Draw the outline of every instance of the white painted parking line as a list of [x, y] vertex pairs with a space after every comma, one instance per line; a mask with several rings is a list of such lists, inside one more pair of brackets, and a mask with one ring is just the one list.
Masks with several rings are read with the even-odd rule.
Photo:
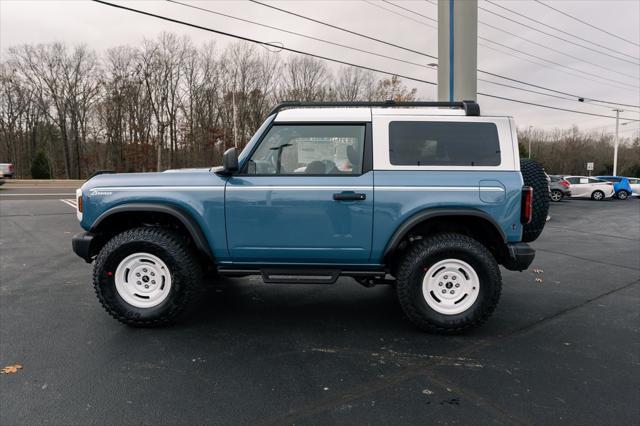
[[75, 201], [76, 200], [70, 199], [60, 199], [60, 201], [70, 206], [75, 210], [77, 209], [77, 205]]
[[9, 194], [0, 194], [0, 197], [8, 197], [27, 196], [72, 196], [75, 194], [69, 193], [13, 193]]

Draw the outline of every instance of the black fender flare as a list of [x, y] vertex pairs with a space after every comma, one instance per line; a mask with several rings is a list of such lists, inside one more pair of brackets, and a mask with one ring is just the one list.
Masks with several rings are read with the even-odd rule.
[[500, 236], [506, 245], [507, 239], [505, 233], [499, 225], [490, 215], [483, 211], [477, 209], [461, 208], [463, 209], [443, 208], [429, 208], [415, 213], [405, 220], [396, 230], [388, 241], [383, 254], [383, 258], [385, 258], [394, 251], [403, 239], [412, 228], [419, 223], [432, 218], [439, 217], [463, 216], [480, 218], [485, 220], [493, 226]]
[[149, 203], [129, 203], [119, 205], [109, 209], [102, 213], [93, 223], [90, 230], [91, 233], [99, 233], [100, 224], [106, 219], [112, 215], [126, 212], [150, 212], [167, 214], [178, 220], [186, 229], [189, 233], [195, 244], [197, 249], [213, 260], [214, 258], [209, 245], [207, 239], [199, 225], [191, 215], [179, 207], [165, 204]]

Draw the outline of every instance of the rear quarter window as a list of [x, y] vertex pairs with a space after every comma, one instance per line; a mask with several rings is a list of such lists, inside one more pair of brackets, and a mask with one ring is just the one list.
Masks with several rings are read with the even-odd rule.
[[427, 122], [397, 121], [389, 123], [389, 152], [391, 164], [401, 166], [499, 166], [501, 162], [500, 148], [497, 128], [494, 123], [472, 122]]

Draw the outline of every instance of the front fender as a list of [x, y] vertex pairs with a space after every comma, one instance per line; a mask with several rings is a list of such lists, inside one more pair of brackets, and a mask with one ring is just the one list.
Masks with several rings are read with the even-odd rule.
[[200, 251], [213, 261], [214, 258], [208, 240], [198, 222], [189, 214], [179, 207], [172, 205], [152, 203], [130, 203], [119, 205], [111, 208], [104, 212], [95, 220], [90, 229], [90, 233], [99, 234], [101, 226], [106, 220], [114, 215], [131, 212], [149, 212], [166, 214], [171, 216], [178, 220], [185, 228], [189, 233], [197, 248]]

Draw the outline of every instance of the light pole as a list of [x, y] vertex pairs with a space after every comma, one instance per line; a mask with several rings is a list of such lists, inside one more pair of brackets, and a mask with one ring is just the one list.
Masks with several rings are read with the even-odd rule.
[[613, 109], [616, 113], [616, 128], [614, 144], [614, 149], [613, 172], [613, 176], [617, 176], [617, 169], [618, 155], [619, 133], [619, 114], [624, 110], [618, 109]]
[[531, 145], [533, 130], [534, 126], [530, 124], [529, 128], [528, 147], [528, 158], [531, 159]]

